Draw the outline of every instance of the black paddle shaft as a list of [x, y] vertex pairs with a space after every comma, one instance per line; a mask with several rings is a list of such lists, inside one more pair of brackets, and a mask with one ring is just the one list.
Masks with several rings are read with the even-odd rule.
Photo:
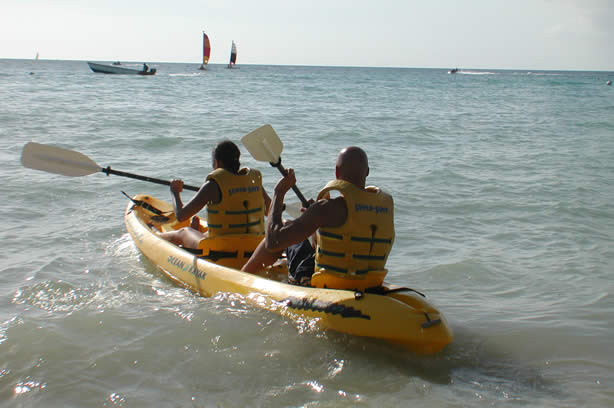
[[[304, 208], [308, 208], [309, 207], [309, 203], [308, 202], [303, 195], [296, 185], [293, 185], [292, 188], [295, 193], [301, 202]], [[281, 157], [279, 157], [278, 161], [279, 162], [275, 163], [270, 162], [270, 165], [277, 168], [280, 172], [281, 174], [285, 176], [286, 174], [286, 170], [281, 163]]]
[[[170, 186], [170, 181], [155, 178], [144, 176], [134, 174], [115, 170], [112, 170], [109, 166], [105, 168], [101, 168], [101, 172], [107, 174], [107, 176], [111, 174], [126, 177], [158, 184]], [[199, 191], [199, 187], [192, 186], [184, 184], [183, 188], [187, 190], [195, 191]]]

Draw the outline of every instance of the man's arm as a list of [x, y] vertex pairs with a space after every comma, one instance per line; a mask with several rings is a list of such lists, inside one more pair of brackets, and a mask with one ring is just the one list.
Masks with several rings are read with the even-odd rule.
[[287, 169], [287, 175], [279, 181], [275, 188], [270, 212], [267, 219], [265, 245], [266, 249], [271, 252], [282, 250], [289, 246], [300, 242], [308, 238], [320, 227], [336, 227], [344, 224], [347, 217], [347, 210], [343, 196], [330, 200], [319, 200], [306, 209], [297, 219], [282, 222], [283, 202], [286, 192], [294, 185], [296, 180], [292, 169]]
[[262, 193], [265, 205], [265, 214], [268, 214], [269, 212], [272, 200], [271, 199], [264, 188], [263, 186], [262, 188]]

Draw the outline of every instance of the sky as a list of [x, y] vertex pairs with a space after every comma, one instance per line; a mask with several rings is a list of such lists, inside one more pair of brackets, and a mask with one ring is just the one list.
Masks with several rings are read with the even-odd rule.
[[155, 62], [200, 62], [202, 58], [202, 30], [209, 35], [212, 47], [210, 63], [228, 63], [232, 39], [236, 42], [238, 50], [237, 64], [442, 68], [577, 70], [614, 71], [614, 0], [267, 0], [150, 0], [142, 1], [108, 0], [0, 0], [0, 58], [32, 59], [38, 51], [41, 59]]

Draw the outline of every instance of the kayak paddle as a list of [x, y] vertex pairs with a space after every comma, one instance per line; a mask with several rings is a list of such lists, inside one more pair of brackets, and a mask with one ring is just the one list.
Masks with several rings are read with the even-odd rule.
[[[283, 149], [283, 144], [279, 137], [272, 126], [267, 124], [257, 129], [242, 137], [241, 141], [255, 160], [263, 162], [269, 162], [271, 166], [276, 167], [285, 177], [286, 173], [285, 169], [281, 164], [281, 159], [280, 155]], [[308, 208], [309, 204], [296, 185], [291, 187], [301, 202], [304, 208]]]
[[[24, 167], [72, 177], [79, 177], [101, 172], [111, 175], [111, 174], [164, 185], [170, 185], [170, 181], [113, 170], [109, 166], [105, 168], [100, 166], [84, 154], [74, 151], [53, 146], [41, 144], [33, 142], [29, 142], [24, 147], [22, 154], [21, 161]], [[183, 188], [187, 190], [198, 191], [199, 187], [184, 185]]]

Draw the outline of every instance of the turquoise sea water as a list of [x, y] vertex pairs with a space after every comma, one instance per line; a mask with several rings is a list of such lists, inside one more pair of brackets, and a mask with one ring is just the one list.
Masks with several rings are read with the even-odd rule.
[[[412, 69], [245, 66], [233, 71], [217, 65], [205, 72], [197, 71], [199, 64], [148, 64], [159, 71], [154, 77], [112, 76], [92, 73], [84, 61], [0, 60], [0, 165], [3, 225], [0, 279], [0, 406], [170, 407], [508, 406], [614, 406], [614, 295], [614, 87], [605, 85], [614, 73], [588, 72], [466, 71], [452, 76], [442, 69]], [[296, 169], [299, 188], [310, 198], [333, 176], [336, 153], [346, 145], [360, 145], [369, 155], [371, 172], [368, 182], [384, 188], [395, 197], [396, 241], [389, 259], [389, 281], [418, 289], [443, 311], [456, 335], [454, 343], [436, 356], [417, 356], [375, 341], [322, 331], [255, 308], [233, 295], [200, 298], [167, 280], [139, 254], [123, 226], [124, 192], [170, 197], [167, 187], [101, 174], [72, 179], [21, 167], [21, 149], [30, 140], [83, 152], [102, 166], [164, 179], [178, 177], [197, 186], [210, 170], [210, 148], [223, 137], [239, 142], [241, 136], [265, 123], [271, 123], [284, 142], [283, 164]], [[261, 169], [269, 191], [279, 178], [277, 171], [253, 161], [243, 147], [242, 163]]]

